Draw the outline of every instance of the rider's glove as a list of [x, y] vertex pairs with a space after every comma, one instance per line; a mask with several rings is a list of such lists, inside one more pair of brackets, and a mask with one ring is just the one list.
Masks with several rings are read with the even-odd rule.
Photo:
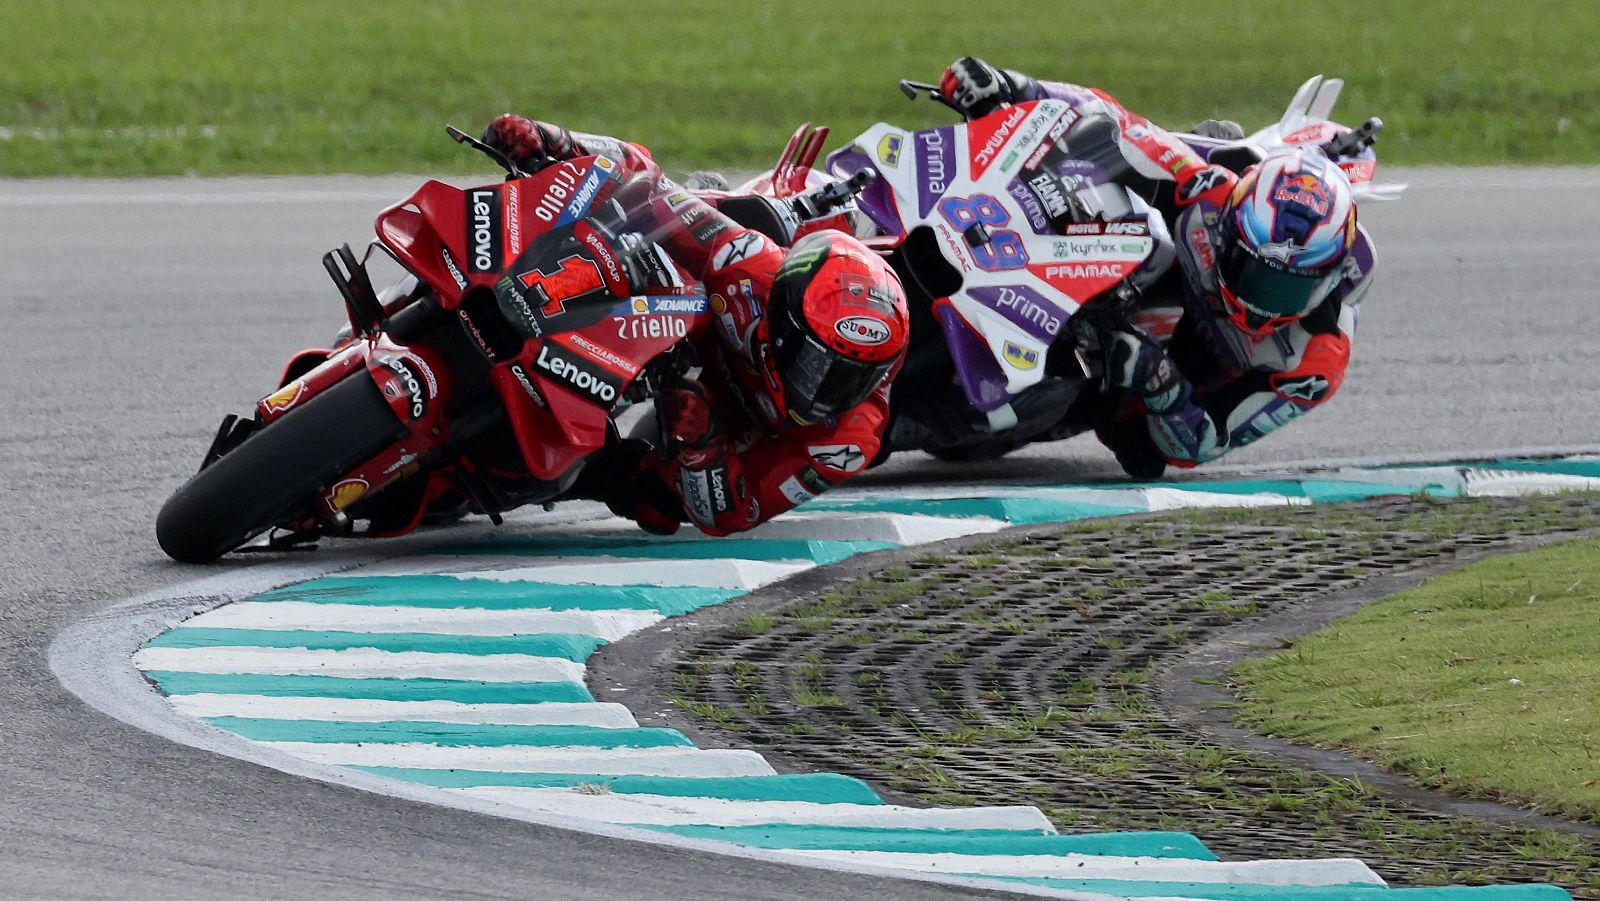
[[969, 56], [956, 60], [945, 71], [939, 83], [939, 93], [967, 119], [979, 118], [1017, 100], [1019, 95], [1009, 75], [978, 58]]
[[562, 127], [511, 114], [503, 114], [492, 121], [486, 128], [480, 140], [503, 153], [520, 168], [529, 172], [537, 171], [553, 161], [569, 159], [580, 154], [571, 132]]
[[686, 465], [695, 468], [702, 468], [725, 450], [717, 424], [709, 392], [700, 382], [692, 379], [684, 379], [662, 393], [660, 403], [661, 426], [667, 449]]
[[1143, 334], [1117, 330], [1104, 336], [1107, 381], [1118, 388], [1137, 391], [1143, 398], [1148, 412], [1158, 414], [1169, 412], [1187, 399], [1190, 392], [1189, 384], [1160, 345]]

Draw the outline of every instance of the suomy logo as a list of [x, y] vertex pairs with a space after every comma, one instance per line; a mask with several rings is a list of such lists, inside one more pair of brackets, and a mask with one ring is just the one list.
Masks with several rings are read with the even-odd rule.
[[862, 346], [878, 346], [889, 340], [891, 333], [889, 326], [881, 321], [873, 318], [861, 316], [852, 316], [837, 320], [835, 327], [836, 334], [848, 341]]

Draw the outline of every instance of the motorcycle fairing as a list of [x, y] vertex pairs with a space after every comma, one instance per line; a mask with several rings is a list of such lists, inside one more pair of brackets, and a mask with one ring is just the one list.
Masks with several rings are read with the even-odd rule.
[[[944, 316], [958, 316], [964, 328], [946, 325], [946, 336], [967, 349], [950, 348], [968, 402], [981, 411], [992, 412], [1045, 378], [1043, 361], [1059, 328], [1042, 335], [1017, 323], [1014, 311], [1001, 305], [1022, 296], [1053, 298], [1041, 306], [1049, 320], [1064, 322], [1083, 303], [1120, 283], [1148, 257], [1155, 245], [1144, 219], [1095, 224], [1097, 231], [1064, 236], [1040, 227], [1040, 200], [1025, 180], [1040, 164], [1061, 175], [1073, 194], [1099, 189], [1100, 171], [1077, 160], [1049, 158], [1079, 119], [1064, 101], [1048, 99], [1014, 105], [966, 124], [908, 132], [880, 122], [828, 158], [827, 168], [834, 177], [846, 177], [863, 167], [876, 170], [890, 202], [864, 194], [857, 202], [879, 227], [896, 234], [931, 227], [945, 261], [960, 274], [961, 288], [950, 295]], [[992, 365], [978, 365], [969, 345], [975, 340], [987, 347]], [[998, 401], [994, 382], [1004, 382]]]

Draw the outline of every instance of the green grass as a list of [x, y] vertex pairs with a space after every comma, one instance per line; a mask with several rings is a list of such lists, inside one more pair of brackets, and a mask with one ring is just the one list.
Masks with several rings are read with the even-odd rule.
[[948, 60], [968, 52], [1035, 73], [1100, 86], [1161, 123], [1184, 128], [1202, 117], [1223, 113], [1253, 128], [1275, 118], [1298, 82], [1318, 71], [1347, 78], [1343, 119], [1380, 115], [1389, 126], [1380, 151], [1393, 163], [1575, 163], [1600, 161], [1600, 19], [1591, 0], [1535, 0], [1516, 4], [1479, 0], [1345, 0], [1328, 11], [1256, 0], [1212, 0], [1179, 9], [1165, 2], [1065, 2], [1003, 15], [946, 7], [821, 0], [790, 8], [706, 0], [513, 3], [478, 0], [353, 4], [300, 0], [194, 0], [190, 2], [5, 0], [0, 18], [0, 176], [469, 171], [489, 166], [442, 137], [444, 121], [475, 131], [495, 113], [512, 110], [644, 142], [674, 171], [710, 165], [749, 169], [770, 161], [794, 125], [806, 119], [830, 123], [842, 139], [881, 119], [917, 128], [949, 119], [931, 103], [906, 104], [894, 87], [900, 76], [934, 81]]
[[1250, 726], [1293, 740], [1347, 749], [1432, 785], [1470, 796], [1508, 800], [1570, 818], [1600, 823], [1600, 655], [1596, 654], [1596, 610], [1600, 603], [1600, 541], [1588, 540], [1484, 561], [1375, 603], [1272, 656], [1243, 663], [1234, 672], [1240, 693], [1249, 700], [1241, 712]]

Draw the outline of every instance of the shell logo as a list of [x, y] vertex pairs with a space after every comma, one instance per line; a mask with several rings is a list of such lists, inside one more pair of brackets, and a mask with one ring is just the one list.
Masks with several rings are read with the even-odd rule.
[[303, 381], [297, 380], [284, 386], [277, 391], [265, 398], [262, 402], [267, 411], [277, 413], [285, 412], [293, 406], [301, 397], [306, 389]]
[[327, 500], [330, 506], [336, 510], [341, 510], [360, 499], [367, 491], [371, 485], [365, 479], [353, 478], [343, 480], [335, 484], [330, 491]]

